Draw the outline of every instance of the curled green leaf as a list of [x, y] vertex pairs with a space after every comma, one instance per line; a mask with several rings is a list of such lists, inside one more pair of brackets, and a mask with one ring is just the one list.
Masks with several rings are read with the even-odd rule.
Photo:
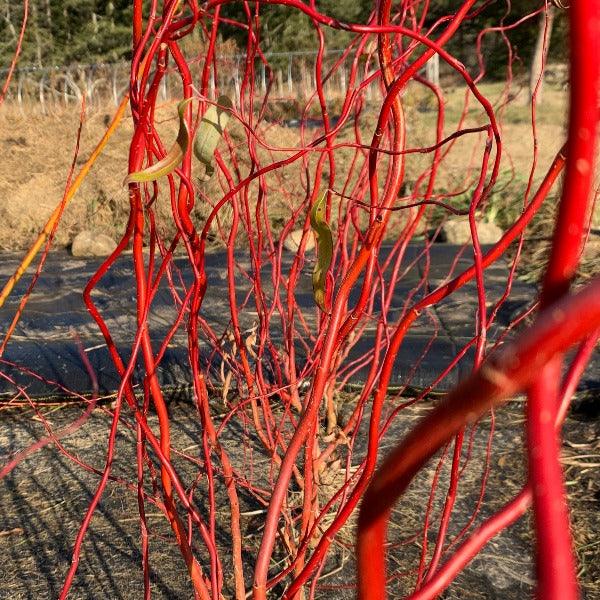
[[209, 179], [215, 171], [212, 162], [214, 153], [227, 125], [230, 115], [229, 110], [233, 108], [233, 104], [230, 98], [225, 95], [221, 95], [218, 99], [216, 105], [210, 105], [206, 111], [201, 121], [197, 131], [194, 146], [194, 153], [197, 158], [205, 167], [205, 171], [204, 176], [200, 178], [205, 181]]
[[333, 238], [331, 230], [326, 220], [326, 193], [322, 193], [316, 200], [311, 210], [310, 217], [311, 226], [315, 235], [317, 246], [317, 261], [314, 268], [312, 278], [314, 300], [323, 312], [328, 312], [326, 306], [326, 288], [327, 274], [332, 262], [333, 254]]
[[145, 182], [154, 181], [163, 176], [170, 174], [181, 162], [186, 152], [190, 142], [190, 133], [188, 125], [185, 118], [185, 110], [188, 103], [192, 101], [192, 98], [182, 100], [178, 105], [179, 125], [179, 131], [175, 142], [164, 158], [143, 170], [131, 173], [124, 179], [124, 185], [134, 182]]

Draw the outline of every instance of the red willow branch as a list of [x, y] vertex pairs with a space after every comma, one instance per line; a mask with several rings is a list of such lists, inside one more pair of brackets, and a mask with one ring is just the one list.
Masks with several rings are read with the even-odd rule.
[[[573, 12], [571, 18], [572, 60], [572, 79], [567, 171], [551, 255], [541, 295], [543, 312], [532, 329], [487, 362], [468, 380], [457, 388], [436, 412], [420, 424], [401, 446], [390, 455], [366, 491], [361, 510], [357, 548], [359, 563], [359, 593], [361, 598], [385, 598], [385, 562], [383, 546], [390, 507], [426, 460], [451, 437], [452, 433], [484, 412], [516, 392], [530, 387], [528, 413], [530, 476], [533, 492], [538, 548], [537, 559], [540, 596], [546, 598], [574, 598], [578, 596], [561, 470], [558, 458], [559, 448], [555, 426], [558, 407], [561, 356], [566, 348], [596, 330], [600, 302], [598, 280], [575, 296], [557, 304], [556, 300], [565, 294], [577, 266], [589, 207], [598, 112], [598, 65], [582, 48], [597, 45], [596, 27], [600, 19], [600, 7], [588, 5]], [[504, 522], [510, 522], [522, 505], [522, 497], [503, 515]], [[585, 301], [589, 302], [590, 321], [580, 321]], [[418, 440], [425, 434], [429, 437], [426, 442]], [[567, 340], [565, 335], [578, 332]]]
[[[546, 270], [540, 295], [540, 310], [546, 309], [567, 293], [580, 259], [591, 202], [600, 99], [600, 43], [598, 33], [600, 22], [600, 2], [574, 4], [569, 12], [570, 22], [570, 47], [571, 59], [569, 130], [565, 180], [557, 217], [549, 262]], [[560, 460], [560, 437], [554, 426], [559, 405], [559, 384], [563, 358], [559, 354], [543, 368], [529, 390], [528, 397], [527, 425], [529, 468], [529, 479], [532, 489], [536, 530], [538, 593], [542, 598], [572, 600], [579, 597], [566, 497]], [[582, 318], [576, 313], [567, 313], [564, 318]]]
[[[560, 149], [531, 199], [539, 150], [532, 111], [533, 155], [522, 211], [492, 248], [481, 247], [477, 222], [498, 189], [499, 170], [510, 158], [502, 146], [501, 123], [510, 99], [514, 53], [507, 34], [543, 11], [543, 6], [507, 25], [509, 10], [496, 27], [482, 28], [472, 46], [480, 69], [473, 75], [447, 47], [461, 26], [484, 16], [490, 3], [465, 0], [450, 14], [432, 18], [432, 2], [380, 1], [365, 23], [343, 22], [321, 12], [314, 1], [272, 0], [240, 4], [237, 18], [228, 15], [230, 0], [133, 1], [130, 101], [134, 127], [127, 170], [134, 172], [161, 160], [167, 152], [161, 137], [159, 91], [168, 85], [178, 98], [197, 99], [186, 107], [185, 120], [192, 133], [220, 93], [227, 57], [220, 54], [224, 26], [237, 29], [243, 39], [230, 116], [232, 122], [214, 155], [215, 171], [211, 183], [196, 184], [194, 160], [188, 150], [175, 170], [156, 182], [129, 185], [129, 219], [118, 246], [85, 287], [84, 301], [101, 332], [121, 382], [111, 416], [104, 468], [95, 469], [63, 448], [47, 420], [48, 436], [30, 451], [51, 441], [65, 457], [100, 479], [81, 524], [61, 597], [69, 593], [93, 515], [109, 482], [116, 482], [137, 497], [145, 599], [150, 597], [153, 530], [146, 513], [148, 501], [165, 513], [189, 574], [195, 595], [205, 600], [231, 596], [246, 598], [249, 572], [254, 569], [254, 597], [280, 593], [287, 598], [316, 598], [331, 545], [362, 499], [375, 471], [382, 436], [407, 408], [436, 388], [473, 351], [478, 372], [459, 389], [476, 395], [451, 401], [424, 439], [447, 440], [460, 431], [453, 452], [450, 484], [440, 516], [433, 508], [445, 462], [439, 462], [422, 528], [405, 539], [424, 543], [418, 559], [402, 568], [417, 580], [416, 599], [438, 593], [494, 533], [524, 511], [532, 498], [528, 488], [479, 530], [467, 537], [482, 505], [491, 453], [490, 434], [478, 502], [458, 536], [447, 539], [463, 472], [475, 452], [473, 428], [465, 441], [461, 429], [473, 414], [530, 381], [506, 353], [534, 360], [534, 341], [520, 340], [484, 362], [487, 342], [498, 345], [531, 312], [531, 306], [496, 336], [495, 319], [509, 296], [526, 231], [567, 163], [567, 171], [564, 198], [542, 302], [544, 318], [531, 329], [547, 353], [558, 341], [550, 336], [548, 304], [564, 293], [577, 263], [587, 196], [580, 176], [592, 156], [592, 61], [573, 53], [585, 67], [574, 79], [571, 128], [587, 138]], [[278, 66], [265, 48], [265, 10], [285, 9], [304, 18], [315, 43], [314, 69], [307, 69], [303, 104], [293, 103], [300, 120], [296, 144], [290, 128], [277, 129], [276, 97], [286, 92]], [[476, 287], [478, 311], [468, 334], [442, 369], [412, 398], [403, 398], [441, 330], [432, 310], [470, 282]], [[183, 331], [198, 424], [197, 451], [178, 450], [165, 390], [157, 374]], [[131, 244], [136, 332], [130, 348], [122, 349], [91, 294]], [[311, 207], [322, 192], [326, 192], [326, 219], [335, 239], [326, 292], [329, 313], [303, 304], [303, 278], [320, 254], [309, 249]], [[472, 242], [457, 253], [441, 283], [435, 282], [431, 240], [426, 238], [416, 252], [415, 239], [450, 214], [468, 216]], [[541, 391], [555, 397], [550, 420], [530, 426], [532, 446], [543, 444], [543, 465], [558, 465], [554, 427], [565, 412], [563, 400], [558, 417], [557, 389], [532, 390], [530, 423], [543, 414]], [[484, 35], [499, 34], [508, 57], [505, 85], [494, 104], [484, 93]], [[389, 385], [399, 351], [424, 315], [431, 323], [430, 336], [391, 395]], [[419, 75], [435, 54], [467, 94], [456, 118], [448, 117], [445, 75], [438, 86]], [[113, 475], [118, 430], [123, 427], [136, 435], [136, 460], [127, 479]], [[489, 309], [486, 270], [510, 251], [518, 244], [501, 298]], [[426, 120], [428, 144], [413, 142], [412, 86], [434, 103], [435, 120]], [[379, 536], [392, 500], [368, 489], [362, 510], [361, 540], [373, 521]], [[361, 572], [361, 585], [377, 598], [385, 587], [382, 536], [367, 559], [381, 570]], [[206, 251], [214, 238], [225, 246], [226, 291], [211, 282]], [[160, 290], [166, 288], [173, 301], [174, 316], [160, 337], [150, 318]], [[547, 532], [556, 557], [570, 558], [563, 514]], [[249, 531], [240, 503], [242, 492], [264, 517], [264, 531]], [[574, 362], [560, 394], [567, 397], [591, 350], [588, 341]], [[335, 403], [360, 372], [367, 374], [346, 414]], [[204, 304], [223, 293], [223, 326], [208, 321]], [[345, 32], [348, 47], [331, 58], [327, 28]], [[391, 493], [405, 474], [375, 474], [372, 485]], [[263, 536], [255, 562], [243, 553], [244, 535]], [[453, 155], [469, 145], [461, 174], [445, 176]], [[540, 579], [552, 588], [549, 557], [540, 551]], [[563, 348], [584, 334], [559, 326]], [[191, 60], [187, 55], [191, 33], [199, 34], [203, 45]], [[302, 234], [294, 253], [286, 256], [284, 246], [296, 228]], [[435, 450], [412, 441], [415, 464]], [[434, 552], [426, 546], [436, 517], [439, 522]], [[179, 473], [179, 460], [194, 470], [188, 482]], [[338, 75], [342, 93], [331, 98], [329, 88]], [[542, 497], [534, 499], [538, 515], [548, 508]], [[574, 580], [565, 576], [560, 583], [569, 594]], [[572, 14], [580, 24], [591, 7]], [[153, 411], [159, 420], [156, 433], [150, 425]], [[548, 483], [561, 494], [559, 477]], [[462, 266], [470, 246], [475, 256]], [[27, 390], [12, 383], [24, 399]], [[170, 207], [165, 221], [160, 206]], [[333, 474], [333, 487], [323, 483]]]
[[563, 352], [592, 334], [600, 325], [600, 278], [597, 278], [580, 292], [557, 302], [541, 313], [534, 325], [485, 361], [479, 370], [453, 390], [438, 408], [418, 424], [402, 443], [390, 453], [371, 481], [361, 504], [357, 545], [359, 597], [363, 599], [385, 599], [385, 542], [387, 523], [392, 506], [427, 460], [466, 424], [474, 423], [491, 408], [499, 405], [533, 383], [543, 367], [558, 354]]
[[20, 31], [19, 32], [16, 45], [10, 65], [1, 91], [0, 92], [0, 106], [2, 106], [11, 81], [22, 50], [22, 46], [27, 26], [29, 11], [29, 0], [23, 0], [23, 14]]

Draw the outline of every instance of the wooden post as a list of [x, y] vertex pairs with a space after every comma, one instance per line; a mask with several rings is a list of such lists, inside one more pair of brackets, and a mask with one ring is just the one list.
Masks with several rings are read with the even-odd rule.
[[44, 84], [45, 76], [42, 72], [41, 77], [39, 83], [39, 98], [41, 106], [42, 114], [46, 114], [47, 113], [45, 103], [44, 88]]
[[345, 94], [347, 85], [347, 77], [346, 66], [344, 62], [340, 70], [340, 92], [343, 96]]
[[18, 78], [17, 93], [17, 98], [19, 106], [21, 113], [23, 112], [23, 87], [24, 77], [22, 73], [20, 73]]
[[426, 63], [426, 79], [434, 85], [439, 87], [439, 56], [436, 52]]
[[300, 71], [301, 75], [300, 80], [300, 94], [304, 100], [306, 98], [308, 89], [312, 86], [308, 82], [309, 78], [311, 78], [307, 71], [306, 62], [303, 57], [300, 62]]
[[234, 82], [236, 98], [237, 98], [240, 105], [241, 105], [241, 91], [240, 87], [239, 64], [239, 60], [240, 59], [236, 58], [234, 76]]
[[112, 89], [113, 101], [115, 106], [118, 106], [119, 102], [118, 98], [117, 77], [117, 71], [118, 67], [117, 65], [113, 65], [112, 70]]
[[266, 94], [267, 87], [266, 82], [266, 71], [265, 64], [261, 62], [261, 90], [264, 96], [264, 94]]

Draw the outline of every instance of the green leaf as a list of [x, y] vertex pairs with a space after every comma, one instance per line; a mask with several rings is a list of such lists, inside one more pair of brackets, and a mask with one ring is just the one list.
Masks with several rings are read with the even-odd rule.
[[333, 238], [331, 230], [325, 218], [326, 210], [326, 193], [322, 193], [318, 198], [313, 205], [310, 215], [311, 226], [314, 232], [317, 244], [317, 261], [314, 268], [312, 278], [314, 300], [323, 312], [328, 312], [326, 305], [326, 288], [327, 274], [331, 265], [333, 254]]
[[203, 117], [198, 128], [194, 145], [194, 153], [197, 158], [205, 167], [205, 171], [204, 176], [200, 178], [205, 182], [214, 174], [214, 168], [212, 164], [213, 155], [227, 125], [230, 115], [229, 110], [233, 108], [233, 104], [230, 98], [225, 95], [221, 95], [218, 99], [216, 105], [210, 105]]
[[179, 123], [179, 130], [177, 138], [174, 144], [164, 158], [143, 170], [131, 173], [124, 179], [124, 185], [134, 182], [145, 182], [154, 181], [163, 176], [170, 174], [181, 162], [186, 152], [190, 142], [190, 132], [185, 117], [185, 110], [188, 103], [192, 101], [192, 98], [182, 100], [178, 105]]

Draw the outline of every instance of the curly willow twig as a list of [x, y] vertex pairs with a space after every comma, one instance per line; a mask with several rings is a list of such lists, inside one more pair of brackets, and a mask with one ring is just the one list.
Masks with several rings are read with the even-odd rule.
[[[597, 58], [600, 47], [597, 34], [600, 17], [600, 4], [591, 2], [571, 8], [571, 101], [566, 172], [550, 257], [540, 297], [541, 313], [532, 327], [500, 352], [487, 360], [473, 376], [454, 390], [436, 411], [420, 423], [410, 436], [390, 454], [372, 481], [365, 495], [360, 514], [357, 544], [359, 568], [359, 598], [385, 598], [385, 564], [383, 544], [391, 506], [406, 488], [418, 470], [461, 426], [477, 419], [485, 410], [506, 400], [519, 391], [528, 390], [528, 444], [530, 479], [535, 517], [537, 541], [538, 594], [540, 598], [575, 599], [579, 597], [559, 454], [557, 429], [562, 356], [569, 347], [593, 334], [600, 323], [600, 280], [596, 279], [575, 295], [560, 300], [566, 295], [579, 261], [592, 194], [593, 172], [598, 120], [600, 64]], [[466, 546], [461, 549], [467, 561], [479, 548]], [[511, 511], [519, 513], [526, 496], [522, 494]], [[414, 594], [418, 598], [434, 597], [426, 594]], [[515, 519], [510, 518], [502, 524], [507, 525]]]
[[[125, 176], [129, 217], [116, 248], [87, 283], [82, 298], [103, 337], [120, 382], [110, 405], [104, 465], [96, 468], [67, 449], [62, 440], [86, 421], [97, 400], [72, 425], [55, 432], [46, 418], [47, 435], [0, 467], [0, 479], [49, 445], [98, 479], [77, 534], [59, 598], [76, 592], [78, 567], [92, 519], [110, 483], [133, 495], [138, 514], [143, 598], [152, 597], [154, 546], [165, 537], [147, 513], [149, 506], [163, 514], [195, 597], [203, 600], [334, 597], [338, 590], [355, 586], [347, 559], [356, 549], [359, 598], [383, 599], [387, 590], [419, 600], [439, 595], [491, 538], [534, 506], [539, 597], [575, 599], [577, 587], [559, 455], [558, 430], [600, 332], [600, 279], [569, 293], [589, 226], [598, 103], [600, 1], [578, 2], [569, 8], [571, 39], [571, 103], [568, 142], [561, 148], [539, 139], [535, 88], [529, 109], [531, 156], [516, 166], [510, 153], [507, 114], [519, 92], [513, 69], [519, 58], [510, 37], [555, 9], [546, 1], [517, 15], [508, 1], [505, 15], [494, 2], [463, 0], [450, 9], [426, 0], [376, 1], [354, 22], [341, 19], [334, 3], [293, 0], [207, 0], [133, 0], [129, 100], [133, 130]], [[494, 417], [481, 449], [476, 443], [477, 419], [518, 392], [527, 392], [528, 484], [506, 505], [477, 527], [491, 486]], [[529, 228], [546, 210], [562, 171], [564, 180], [550, 257], [538, 299], [502, 322], [531, 236]], [[184, 369], [198, 425], [193, 447], [181, 449], [162, 373], [171, 353], [182, 344], [187, 354]], [[135, 337], [125, 345], [96, 298], [114, 265], [131, 265]], [[394, 539], [386, 546], [388, 521], [394, 504], [420, 469], [440, 449], [414, 526], [398, 520]], [[65, 207], [125, 112], [124, 99], [114, 121], [15, 276], [0, 295], [1, 306], [34, 254], [45, 243], [44, 257], [21, 306], [26, 305]], [[443, 399], [377, 469], [383, 438], [399, 430], [410, 408], [442, 395]], [[483, 244], [482, 220], [493, 220], [499, 197], [524, 174], [518, 210], [507, 211], [505, 231], [492, 244]], [[268, 53], [270, 40], [298, 22], [314, 40], [314, 55]], [[469, 239], [439, 266], [434, 242], [450, 217], [467, 225]], [[482, 463], [471, 512], [457, 516], [467, 466]], [[21, 32], [0, 100], [4, 101], [23, 41], [30, 3], [25, 0]], [[494, 57], [505, 56], [501, 86], [491, 79], [487, 44], [493, 39]], [[24, 385], [0, 373], [15, 390], [13, 400], [40, 410]], [[434, 354], [434, 371], [425, 383], [418, 379], [422, 364]], [[452, 379], [467, 364], [471, 373], [448, 394]], [[579, 349], [562, 376], [564, 352], [577, 343]], [[223, 49], [223, 38], [235, 39], [241, 55]], [[388, 574], [385, 557], [399, 558], [401, 567]], [[178, 139], [163, 132], [178, 115]], [[284, 13], [285, 23], [271, 30], [268, 18]], [[220, 245], [218, 276], [209, 249]], [[348, 538], [358, 511], [357, 541]], [[20, 374], [40, 380], [31, 364]], [[526, 328], [522, 323], [538, 309], [534, 323]], [[426, 76], [439, 63], [441, 77]], [[169, 90], [174, 101], [158, 102]]]

